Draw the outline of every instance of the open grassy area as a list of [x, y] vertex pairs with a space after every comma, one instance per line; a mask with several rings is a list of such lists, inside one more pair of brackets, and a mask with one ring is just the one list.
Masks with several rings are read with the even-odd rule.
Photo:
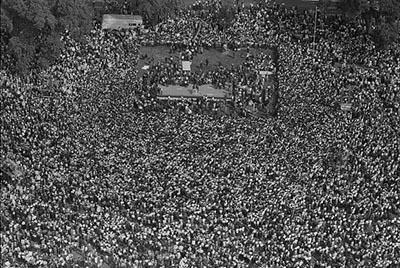
[[208, 68], [211, 69], [219, 65], [228, 66], [237, 66], [243, 63], [246, 55], [245, 51], [239, 51], [235, 52], [231, 51], [228, 53], [222, 53], [222, 51], [215, 49], [211, 49], [209, 50], [204, 50], [204, 52], [195, 56], [192, 63], [192, 67], [193, 71], [199, 71], [201, 62], [205, 63], [207, 59], [209, 63]]
[[[179, 56], [178, 53], [169, 53], [169, 48], [166, 46], [155, 46], [151, 47], [149, 46], [145, 46], [140, 48], [140, 58], [138, 63], [139, 75], [139, 76], [143, 75], [144, 71], [143, 72], [142, 67], [146, 65], [150, 66], [158, 62], [164, 61], [166, 57], [173, 57], [177, 58]], [[142, 58], [142, 56], [146, 56], [146, 58]]]
[[[208, 69], [212, 69], [219, 65], [227, 66], [237, 66], [243, 63], [245, 59], [247, 53], [246, 48], [235, 52], [231, 51], [228, 53], [224, 53], [218, 49], [205, 49], [202, 54], [197, 54], [194, 58], [192, 62], [192, 70], [196, 72], [200, 70], [200, 65], [203, 61], [204, 64], [208, 59]], [[140, 59], [138, 65], [139, 71], [139, 75], [142, 75], [145, 71], [141, 70], [143, 66], [148, 65], [150, 66], [155, 63], [163, 61], [167, 58], [174, 57], [177, 61], [179, 58], [179, 53], [169, 53], [169, 47], [165, 46], [158, 46], [150, 47], [142, 47], [140, 51], [140, 55], [146, 55], [146, 57]], [[264, 49], [255, 49], [250, 49], [250, 53], [255, 55], [261, 53], [271, 53], [271, 51]]]

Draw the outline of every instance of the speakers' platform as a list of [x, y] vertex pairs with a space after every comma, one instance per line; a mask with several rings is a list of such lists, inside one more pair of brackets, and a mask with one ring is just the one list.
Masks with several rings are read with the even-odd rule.
[[189, 98], [198, 98], [205, 97], [217, 99], [229, 99], [231, 98], [228, 91], [221, 89], [216, 89], [213, 85], [209, 84], [201, 85], [198, 90], [193, 89], [193, 85], [189, 84], [191, 85], [185, 86], [187, 87], [176, 85], [171, 85], [167, 86], [159, 85], [161, 92], [158, 96], [159, 99], [166, 99]]

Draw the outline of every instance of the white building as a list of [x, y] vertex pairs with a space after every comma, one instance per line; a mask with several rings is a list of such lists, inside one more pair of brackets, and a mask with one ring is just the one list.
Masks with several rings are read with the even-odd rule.
[[115, 30], [124, 29], [132, 29], [143, 28], [143, 19], [141, 16], [135, 15], [131, 15], [109, 14], [104, 14], [103, 16], [102, 25], [102, 29], [117, 29]]

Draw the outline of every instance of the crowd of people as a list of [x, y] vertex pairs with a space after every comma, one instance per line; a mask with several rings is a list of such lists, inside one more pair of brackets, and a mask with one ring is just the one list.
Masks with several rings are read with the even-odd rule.
[[[65, 48], [58, 63], [48, 69], [22, 78], [1, 69], [1, 197], [0, 230], [2, 267], [394, 267], [400, 266], [400, 174], [399, 170], [400, 126], [400, 46], [396, 44], [385, 50], [378, 50], [367, 36], [364, 21], [349, 21], [339, 16], [331, 17], [319, 16], [316, 43], [311, 45], [314, 14], [267, 3], [238, 9], [232, 26], [224, 30], [216, 29], [208, 19], [217, 8], [182, 10], [179, 16], [137, 36], [129, 32], [105, 32], [96, 27], [82, 44], [64, 35]], [[231, 43], [238, 47], [277, 46], [279, 54], [279, 114], [273, 118], [251, 118], [199, 110], [189, 113], [176, 102], [160, 103], [157, 99], [157, 84], [170, 81], [176, 74], [163, 67], [165, 63], [155, 63], [147, 77], [137, 77], [140, 46], [156, 43], [171, 46], [174, 41], [194, 50]], [[205, 75], [215, 82], [233, 72], [229, 67], [224, 66]], [[342, 111], [340, 104], [344, 101], [352, 104], [350, 111]], [[216, 5], [216, 1], [207, 1], [205, 6]], [[241, 71], [236, 71], [237, 78], [242, 80]], [[242, 82], [254, 87], [254, 83]]]

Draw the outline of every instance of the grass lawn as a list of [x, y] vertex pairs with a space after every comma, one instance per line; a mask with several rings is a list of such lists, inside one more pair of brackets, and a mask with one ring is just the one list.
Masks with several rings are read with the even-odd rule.
[[166, 57], [177, 57], [180, 55], [177, 53], [170, 54], [169, 51], [169, 47], [165, 46], [154, 46], [152, 47], [148, 46], [144, 46], [140, 48], [140, 56], [144, 55], [148, 55], [147, 56], [144, 60], [140, 58], [138, 63], [139, 75], [142, 71], [143, 73], [142, 67], [146, 65], [150, 66], [158, 62], [164, 61]]
[[[209, 63], [208, 69], [212, 69], [221, 64], [224, 66], [237, 66], [243, 63], [245, 59], [247, 52], [245, 49], [240, 50], [235, 52], [231, 51], [228, 53], [222, 53], [222, 51], [217, 49], [205, 49], [203, 54], [197, 54], [194, 58], [192, 62], [192, 70], [196, 72], [200, 70], [200, 62], [206, 63], [207, 58]], [[140, 59], [138, 63], [139, 75], [140, 77], [145, 71], [141, 68], [146, 65], [152, 66], [151, 65], [161, 61], [164, 61], [166, 57], [172, 57], [178, 60], [179, 58], [179, 53], [169, 53], [169, 47], [165, 46], [155, 46], [153, 47], [142, 47], [140, 51], [140, 55], [147, 55], [147, 57], [143, 59]], [[253, 49], [253, 48], [249, 50], [251, 54], [266, 53], [271, 53], [271, 51], [263, 49]]]

